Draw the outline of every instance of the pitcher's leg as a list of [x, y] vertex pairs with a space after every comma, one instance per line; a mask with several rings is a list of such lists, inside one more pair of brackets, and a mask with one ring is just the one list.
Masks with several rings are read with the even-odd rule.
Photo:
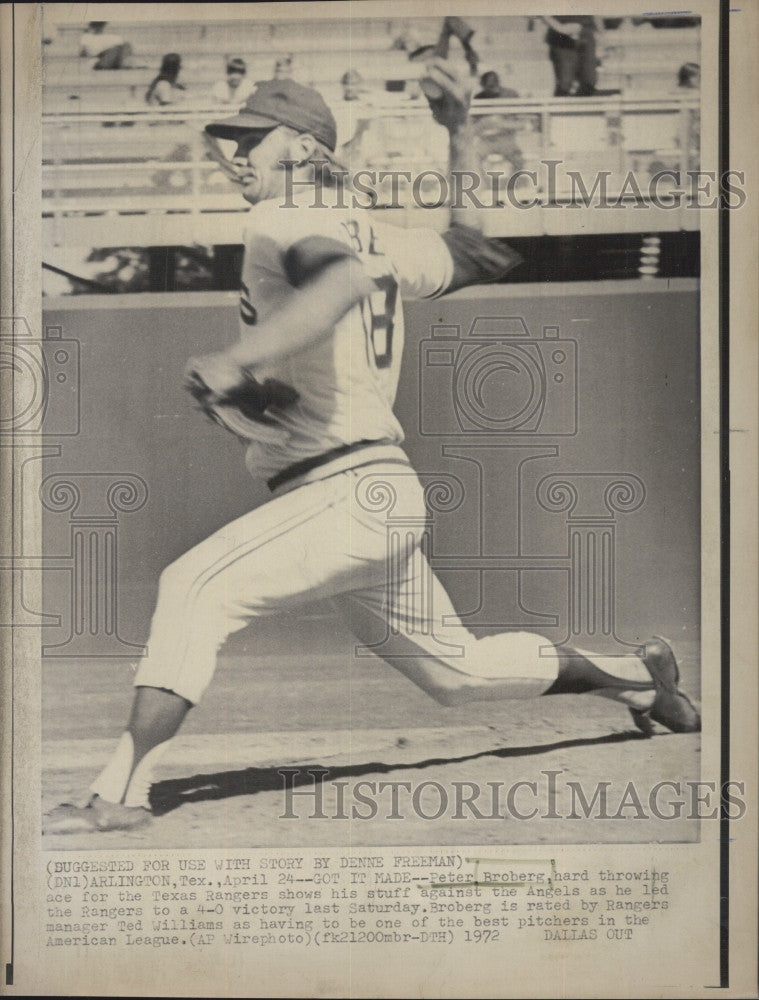
[[336, 546], [349, 537], [345, 485], [335, 478], [308, 486], [278, 498], [227, 525], [171, 564], [161, 575], [158, 598], [151, 625], [147, 656], [141, 661], [134, 684], [171, 690], [194, 704], [199, 701], [214, 673], [219, 650], [229, 636], [259, 617], [267, 616], [347, 588], [350, 578], [349, 554]]
[[558, 673], [558, 656], [550, 641], [539, 635], [523, 632], [514, 632], [478, 639], [461, 624], [445, 589], [433, 574], [422, 569], [388, 593], [380, 588], [349, 595], [344, 602], [343, 611], [356, 638], [442, 705], [453, 706], [470, 701], [534, 697], [546, 692], [555, 681]]
[[61, 807], [46, 825], [46, 832], [123, 828], [145, 822], [152, 771], [192, 705], [199, 700], [214, 672], [218, 650], [230, 634], [255, 618], [347, 589], [354, 569], [337, 543], [349, 537], [345, 486], [336, 478], [284, 496], [231, 523], [177, 560], [163, 572], [146, 657], [138, 670], [132, 715], [110, 762], [91, 787], [87, 807]]
[[89, 788], [86, 804], [60, 805], [45, 823], [45, 832], [71, 833], [81, 831], [130, 829], [149, 820], [149, 792], [154, 768], [165, 752], [190, 708], [197, 702], [215, 670], [217, 649], [228, 636], [248, 620], [237, 600], [229, 599], [240, 590], [230, 582], [235, 555], [243, 538], [258, 537], [256, 511], [219, 531], [185, 554], [162, 573], [145, 657], [141, 662], [135, 678], [136, 688], [129, 720], [107, 765]]
[[109, 762], [91, 787], [89, 799], [83, 807], [60, 807], [53, 823], [54, 832], [70, 832], [94, 830], [131, 829], [145, 824], [150, 818], [149, 794], [153, 771], [178, 730], [191, 706], [189, 702], [172, 692], [148, 687], [138, 687], [135, 692], [130, 719]]
[[451, 706], [473, 701], [534, 697], [539, 695], [592, 693], [616, 700], [630, 708], [639, 728], [646, 728], [644, 716], [649, 715], [674, 731], [694, 731], [701, 727], [697, 711], [678, 689], [679, 674], [672, 650], [663, 640], [655, 640], [628, 656], [606, 656], [553, 645], [547, 638], [528, 632], [506, 632], [478, 639], [462, 625], [442, 584], [434, 574], [419, 547], [388, 577], [384, 586], [358, 592], [349, 599], [350, 624], [355, 634], [379, 655], [440, 703]]

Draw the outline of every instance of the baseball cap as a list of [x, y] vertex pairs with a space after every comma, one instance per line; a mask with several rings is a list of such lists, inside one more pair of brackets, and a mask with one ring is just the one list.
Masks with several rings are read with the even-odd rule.
[[309, 133], [333, 153], [336, 145], [336, 123], [333, 115], [323, 98], [316, 90], [304, 86], [290, 79], [262, 81], [236, 116], [211, 123], [204, 129], [209, 135], [222, 139], [237, 139], [242, 132], [285, 125], [301, 133]]

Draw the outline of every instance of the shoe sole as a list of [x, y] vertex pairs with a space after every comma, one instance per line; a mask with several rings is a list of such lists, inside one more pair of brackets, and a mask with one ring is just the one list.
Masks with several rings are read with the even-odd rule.
[[[652, 655], [650, 663], [647, 648], [648, 644], [639, 648], [638, 655], [648, 670], [654, 683], [656, 694], [651, 708], [644, 712], [630, 708], [633, 720], [638, 729], [646, 735], [651, 735], [654, 731], [652, 720], [677, 733], [701, 732], [701, 716], [688, 697], [678, 689], [680, 675], [676, 659], [670, 643], [662, 637], [656, 635], [653, 641], [665, 645], [667, 654], [664, 665], [660, 663], [661, 656]], [[669, 671], [670, 676], [665, 676], [665, 670]]]
[[81, 807], [65, 804], [55, 808], [43, 824], [42, 831], [43, 835], [108, 832], [133, 830], [148, 825], [152, 819], [151, 813], [143, 809], [135, 810], [135, 815], [110, 815], [100, 813], [91, 806]]

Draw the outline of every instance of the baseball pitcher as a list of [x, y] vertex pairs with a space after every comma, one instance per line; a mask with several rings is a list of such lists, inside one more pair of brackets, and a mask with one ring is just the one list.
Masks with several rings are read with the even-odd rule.
[[[162, 574], [146, 655], [138, 667], [132, 712], [111, 759], [79, 804], [58, 806], [48, 817], [46, 832], [100, 831], [135, 827], [151, 821], [149, 794], [154, 768], [185, 717], [212, 680], [219, 650], [230, 635], [258, 619], [323, 597], [335, 598], [357, 639], [367, 642], [379, 623], [392, 623], [381, 656], [444, 706], [479, 700], [590, 692], [626, 704], [644, 732], [658, 723], [677, 733], [699, 730], [700, 714], [678, 687], [679, 670], [666, 640], [653, 638], [633, 655], [612, 657], [555, 645], [540, 635], [514, 631], [478, 639], [464, 628], [419, 546], [425, 512], [422, 487], [403, 449], [403, 431], [393, 411], [404, 336], [403, 299], [436, 297], [466, 285], [499, 280], [520, 261], [516, 252], [482, 237], [477, 210], [457, 206], [448, 232], [391, 227], [358, 208], [322, 207], [335, 183], [335, 120], [319, 93], [288, 79], [262, 83], [236, 116], [207, 125], [209, 137], [236, 142], [232, 170], [249, 205], [239, 305], [239, 340], [229, 349], [189, 360], [185, 376], [187, 388], [211, 418], [243, 441], [250, 474], [267, 480], [272, 499], [211, 536], [170, 565]], [[435, 119], [449, 131], [451, 171], [474, 170], [467, 90], [444, 59], [434, 58], [428, 67], [426, 93]], [[389, 487], [396, 493], [393, 514], [408, 515], [407, 547], [389, 563], [383, 507], [372, 500]], [[433, 637], [441, 621], [455, 624], [458, 648], [447, 655]], [[325, 198], [314, 199], [315, 184]]]

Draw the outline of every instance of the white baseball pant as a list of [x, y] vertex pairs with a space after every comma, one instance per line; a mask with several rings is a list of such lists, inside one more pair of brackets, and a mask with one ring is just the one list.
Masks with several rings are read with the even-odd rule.
[[[421, 545], [426, 515], [422, 485], [409, 465], [383, 462], [355, 468], [295, 488], [225, 526], [172, 563], [162, 574], [146, 654], [135, 675], [135, 684], [167, 689], [197, 704], [214, 673], [218, 652], [228, 637], [261, 616], [292, 609], [318, 598], [334, 597], [360, 643], [376, 641], [378, 623], [384, 639], [376, 650], [385, 660], [441, 703], [454, 704], [464, 700], [474, 687], [493, 686], [498, 696], [528, 697], [543, 693], [557, 677], [558, 658], [549, 640], [533, 633], [509, 632], [478, 639], [462, 625], [443, 586], [432, 573]], [[393, 493], [392, 520], [387, 520], [387, 490]]]

